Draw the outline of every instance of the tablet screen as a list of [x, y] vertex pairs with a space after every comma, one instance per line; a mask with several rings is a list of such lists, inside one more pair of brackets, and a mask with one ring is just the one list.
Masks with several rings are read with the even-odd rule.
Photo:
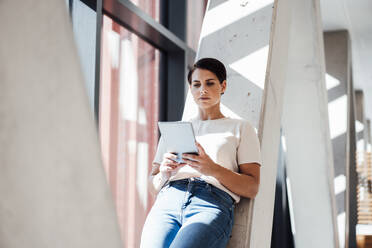
[[157, 122], [167, 151], [174, 153], [178, 155], [178, 159], [176, 161], [179, 163], [183, 162], [181, 156], [182, 158], [182, 153], [198, 153], [198, 149], [196, 145], [194, 133], [191, 122], [178, 121], [176, 122]]

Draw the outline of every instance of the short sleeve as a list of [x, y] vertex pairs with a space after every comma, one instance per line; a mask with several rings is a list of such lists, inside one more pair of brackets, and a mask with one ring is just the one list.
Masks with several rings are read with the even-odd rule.
[[153, 163], [159, 163], [159, 164], [161, 163], [163, 159], [163, 155], [166, 151], [163, 137], [161, 136], [159, 140], [156, 154], [154, 158]]
[[237, 150], [237, 157], [238, 165], [244, 164], [247, 163], [257, 163], [261, 166], [262, 165], [260, 149], [260, 145], [257, 134], [255, 130], [251, 125], [251, 124], [247, 122], [243, 122], [241, 126], [240, 135], [240, 141]]

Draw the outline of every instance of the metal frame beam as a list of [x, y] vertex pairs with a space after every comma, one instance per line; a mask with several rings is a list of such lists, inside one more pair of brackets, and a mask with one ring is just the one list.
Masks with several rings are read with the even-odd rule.
[[140, 37], [150, 44], [163, 51], [182, 51], [193, 52], [193, 50], [186, 45], [186, 43], [179, 38], [173, 33], [162, 25], [157, 22], [128, 0], [105, 0], [103, 3], [103, 13], [106, 14], [122, 25], [126, 28]]

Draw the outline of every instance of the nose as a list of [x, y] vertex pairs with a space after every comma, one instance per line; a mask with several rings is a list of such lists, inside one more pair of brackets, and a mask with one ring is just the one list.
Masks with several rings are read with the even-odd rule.
[[206, 88], [202, 87], [201, 87], [200, 91], [202, 95], [203, 94], [207, 93], [207, 92]]

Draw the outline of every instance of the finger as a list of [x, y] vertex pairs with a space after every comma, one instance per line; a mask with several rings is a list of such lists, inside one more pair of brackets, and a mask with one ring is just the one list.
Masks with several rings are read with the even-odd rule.
[[166, 152], [168, 153], [164, 153], [163, 158], [172, 159], [177, 159], [177, 155], [173, 154], [174, 153]]
[[160, 170], [160, 171], [164, 171], [169, 172], [173, 171], [175, 168], [172, 168], [174, 167], [167, 165], [165, 165], [161, 167]]
[[199, 154], [204, 154], [205, 153], [204, 149], [201, 145], [200, 143], [196, 142], [197, 148], [198, 146]]
[[175, 169], [177, 169], [182, 167], [188, 164], [185, 163], [182, 163], [178, 165]]
[[185, 154], [187, 153], [183, 154], [182, 155], [182, 159], [193, 160], [198, 161], [198, 157], [200, 156], [189, 154]]
[[191, 160], [187, 160], [187, 165], [188, 165], [194, 168], [199, 167], [199, 163]]
[[181, 163], [179, 163], [176, 161], [167, 159], [165, 162], [166, 164], [172, 167], [177, 167], [183, 165], [187, 164], [185, 162]]
[[166, 165], [162, 165], [159, 170], [162, 172], [168, 172], [172, 170], [172, 168]]
[[199, 171], [200, 171], [200, 167], [196, 165], [189, 165], [190, 168], [191, 166], [191, 168], [196, 170]]
[[171, 159], [165, 159], [165, 163], [166, 165], [174, 167], [174, 166], [178, 166], [179, 164], [175, 161]]

